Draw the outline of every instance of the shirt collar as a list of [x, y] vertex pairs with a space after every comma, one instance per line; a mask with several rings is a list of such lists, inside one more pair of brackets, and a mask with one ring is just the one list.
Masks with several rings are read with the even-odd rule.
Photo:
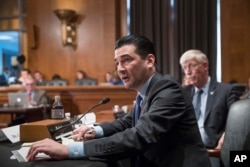
[[142, 100], [144, 100], [146, 93], [147, 90], [149, 85], [152, 78], [155, 74], [154, 74], [149, 77], [149, 78], [144, 84], [140, 90], [137, 94], [138, 96], [139, 94], [142, 98]]

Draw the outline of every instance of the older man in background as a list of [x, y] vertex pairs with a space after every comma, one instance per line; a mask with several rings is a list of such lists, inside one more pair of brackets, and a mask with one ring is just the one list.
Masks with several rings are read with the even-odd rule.
[[[31, 107], [33, 106], [46, 105], [50, 103], [49, 101], [49, 97], [48, 96], [44, 90], [40, 90], [36, 89], [35, 82], [35, 80], [31, 77], [27, 77], [24, 83], [25, 83], [25, 90], [18, 91], [22, 93], [27, 93], [28, 97], [29, 97], [29, 101], [27, 105], [27, 106]], [[25, 123], [25, 115], [23, 114], [17, 114], [15, 119], [8, 125], [11, 126], [20, 124]], [[45, 109], [43, 112], [44, 118], [46, 118], [48, 117]]]
[[[236, 90], [234, 90], [233, 86], [229, 84], [219, 83], [214, 79], [210, 77], [208, 72], [209, 66], [209, 62], [205, 54], [198, 50], [188, 50], [181, 56], [180, 60], [180, 64], [182, 68], [185, 75], [189, 81], [190, 85], [184, 87], [184, 89], [188, 94], [192, 100], [199, 128], [202, 138], [204, 144], [206, 148], [215, 148], [220, 149], [224, 139], [224, 134], [227, 117], [231, 104], [238, 100], [239, 96]], [[211, 163], [213, 167], [220, 167], [220, 158], [210, 158]]]

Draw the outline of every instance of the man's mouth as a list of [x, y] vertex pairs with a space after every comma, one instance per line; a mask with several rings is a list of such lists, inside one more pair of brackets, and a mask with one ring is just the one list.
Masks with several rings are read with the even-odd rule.
[[130, 78], [128, 76], [124, 76], [120, 78], [123, 80], [121, 81], [125, 82]]

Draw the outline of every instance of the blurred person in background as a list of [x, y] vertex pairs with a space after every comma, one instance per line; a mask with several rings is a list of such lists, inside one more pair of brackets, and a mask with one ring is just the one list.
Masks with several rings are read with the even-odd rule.
[[[46, 105], [50, 104], [49, 97], [47, 94], [44, 90], [40, 90], [36, 89], [36, 87], [35, 80], [31, 77], [27, 77], [25, 81], [24, 80], [25, 86], [24, 84], [25, 88], [24, 90], [17, 91], [23, 93], [27, 93], [28, 97], [29, 97], [29, 101], [27, 105], [29, 107], [42, 105], [46, 106]], [[8, 125], [11, 126], [12, 126], [20, 124], [25, 123], [25, 114], [17, 114], [15, 119]], [[43, 111], [44, 119], [49, 117], [48, 114], [47, 112], [46, 114], [46, 110]]]
[[24, 68], [20, 71], [20, 75], [18, 79], [17, 78], [17, 83], [20, 84], [25, 85], [25, 81], [28, 77], [32, 77], [31, 74], [31, 73], [30, 69], [26, 68]]
[[76, 73], [75, 85], [97, 85], [97, 80], [93, 78], [88, 77], [84, 71], [80, 70], [79, 69]]
[[105, 82], [109, 84], [113, 85], [113, 73], [109, 72], [106, 72], [105, 75]]
[[249, 76], [247, 84], [247, 87], [245, 93], [239, 98], [241, 99], [245, 99], [250, 98], [250, 76]]
[[34, 73], [34, 77], [36, 85], [39, 86], [45, 86], [47, 82], [45, 81], [43, 76], [41, 72], [39, 71], [35, 71]]

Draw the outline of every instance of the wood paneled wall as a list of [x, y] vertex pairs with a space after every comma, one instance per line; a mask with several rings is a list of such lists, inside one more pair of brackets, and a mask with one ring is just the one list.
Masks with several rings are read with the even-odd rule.
[[[79, 69], [86, 71], [89, 76], [96, 78], [102, 83], [104, 80], [104, 72], [114, 70], [113, 57], [113, 52], [114, 42], [120, 37], [126, 34], [126, 12], [125, 7], [126, 0], [46, 0], [40, 1], [26, 0], [25, 9], [27, 16], [26, 20], [28, 40], [28, 48], [27, 52], [28, 60], [26, 64], [32, 70], [41, 70], [49, 80], [53, 74], [57, 73], [67, 78], [72, 85], [75, 77], [75, 72]], [[232, 79], [242, 82], [246, 82], [250, 72], [250, 68], [249, 64], [250, 60], [248, 49], [250, 41], [250, 9], [250, 0], [221, 0], [221, 43], [222, 65], [222, 82], [228, 82]], [[78, 45], [76, 49], [69, 47], [63, 47], [61, 40], [61, 24], [58, 18], [54, 15], [53, 10], [61, 8], [74, 9], [80, 16], [79, 23], [77, 28], [78, 38]], [[37, 40], [38, 44], [38, 49], [32, 49], [34, 39], [33, 36], [33, 24], [38, 28], [38, 36]]]
[[[86, 72], [88, 76], [98, 79], [99, 82], [103, 82], [105, 72], [114, 70], [113, 56], [114, 56], [114, 42], [124, 34], [124, 21], [122, 18], [126, 19], [126, 17], [121, 17], [121, 15], [125, 15], [126, 10], [120, 10], [125, 4], [125, 0], [48, 0], [38, 1], [30, 0], [26, 0], [25, 9], [27, 16], [26, 20], [28, 41], [28, 59], [25, 65], [31, 69], [32, 71], [39, 70], [44, 74], [46, 79], [51, 79], [52, 75], [56, 73], [69, 80], [71, 85], [74, 83], [76, 71], [81, 69]], [[52, 11], [56, 9], [74, 9], [79, 16], [77, 30], [77, 48], [73, 48], [69, 46], [63, 46], [61, 38], [61, 22]], [[37, 38], [34, 38], [34, 27], [36, 26]], [[37, 43], [37, 48], [34, 49], [34, 44]]]
[[221, 40], [222, 51], [221, 49], [222, 55], [222, 79], [225, 83], [233, 79], [237, 80], [239, 82], [247, 82], [247, 80], [250, 75], [250, 57], [249, 53], [250, 45], [250, 0], [221, 0], [221, 36], [222, 42]]

